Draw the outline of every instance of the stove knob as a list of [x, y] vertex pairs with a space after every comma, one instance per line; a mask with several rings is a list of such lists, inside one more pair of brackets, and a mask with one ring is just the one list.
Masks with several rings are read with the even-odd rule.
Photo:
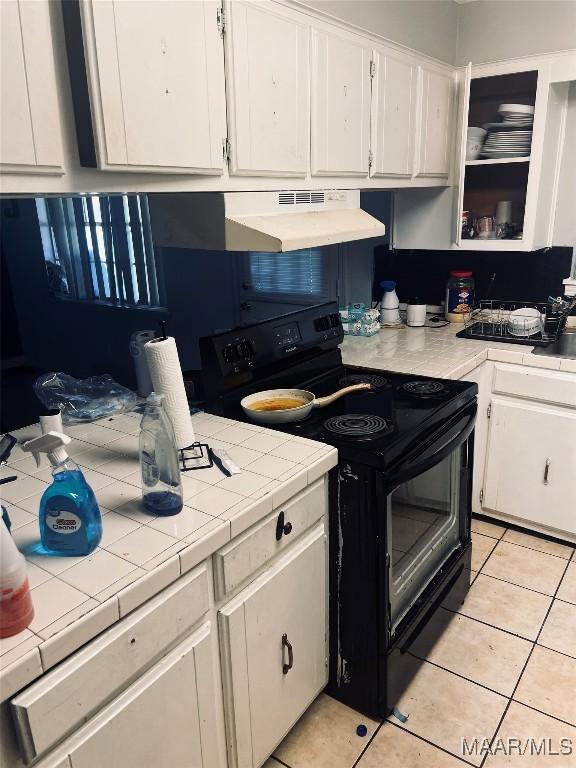
[[254, 357], [254, 348], [252, 342], [249, 340], [245, 340], [240, 344], [243, 359], [248, 359]]

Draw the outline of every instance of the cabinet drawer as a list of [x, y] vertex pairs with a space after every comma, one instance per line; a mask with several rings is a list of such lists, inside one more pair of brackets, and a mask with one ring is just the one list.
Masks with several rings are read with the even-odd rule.
[[576, 375], [569, 373], [555, 372], [504, 365], [496, 365], [494, 377], [493, 392], [499, 394], [504, 394], [528, 399], [536, 401], [572, 407], [576, 407]]
[[[253, 573], [292, 543], [298, 536], [312, 526], [324, 514], [326, 507], [326, 485], [323, 478], [286, 504], [281, 506], [261, 522], [217, 552], [214, 559], [215, 565], [215, 587], [218, 598], [222, 598], [238, 587]], [[290, 532], [282, 533], [277, 540], [278, 518], [283, 512], [284, 518], [284, 530]]]
[[55, 668], [11, 701], [18, 735], [27, 763], [47, 751], [76, 729], [122, 690], [166, 651], [206, 613], [209, 603], [208, 580], [206, 568], [202, 566], [177, 582], [142, 607], [91, 642], [83, 649]]

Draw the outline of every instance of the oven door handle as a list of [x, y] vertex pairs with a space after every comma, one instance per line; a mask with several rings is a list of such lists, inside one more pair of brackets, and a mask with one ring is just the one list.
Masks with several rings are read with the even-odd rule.
[[[390, 477], [390, 484], [396, 486], [408, 481], [434, 467], [466, 441], [474, 429], [477, 407], [476, 402], [452, 420], [451, 426], [443, 429], [441, 433], [435, 433], [427, 442], [428, 447], [419, 448], [410, 455]], [[430, 445], [434, 447], [433, 452], [429, 452]], [[466, 419], [464, 424], [461, 422]]]

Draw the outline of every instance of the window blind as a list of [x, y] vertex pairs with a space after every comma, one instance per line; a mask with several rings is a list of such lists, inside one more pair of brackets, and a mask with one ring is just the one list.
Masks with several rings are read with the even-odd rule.
[[275, 294], [303, 296], [325, 296], [328, 290], [326, 270], [324, 268], [324, 255], [320, 249], [305, 249], [282, 253], [250, 252], [249, 257], [249, 269], [250, 287], [253, 292], [259, 294]]
[[130, 307], [158, 307], [164, 304], [164, 292], [160, 274], [157, 269], [152, 241], [147, 197], [143, 195], [124, 195], [114, 196], [92, 195], [83, 197], [57, 198], [37, 198], [36, 206], [50, 289], [56, 296], [81, 301], [104, 302]]

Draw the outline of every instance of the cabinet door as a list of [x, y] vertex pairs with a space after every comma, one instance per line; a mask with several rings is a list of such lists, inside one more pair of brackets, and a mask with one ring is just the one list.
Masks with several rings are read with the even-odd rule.
[[0, 111], [0, 171], [5, 172], [31, 172], [62, 173], [62, 142], [50, 21], [50, 12], [48, 0], [33, 2], [18, 0], [1, 0], [0, 5], [0, 68], [2, 103]]
[[223, 170], [222, 144], [225, 134], [223, 47], [217, 21], [218, 3], [214, 0], [183, 2], [175, 0], [93, 0], [81, 5], [99, 167], [103, 169], [220, 174]]
[[230, 137], [230, 172], [235, 175], [282, 176], [305, 176], [308, 168], [309, 120], [309, 32], [304, 16], [269, 2], [258, 3], [235, 0], [226, 6], [227, 18], [226, 46], [226, 89]]
[[141, 768], [145, 766], [172, 766], [181, 768], [217, 768], [225, 763], [219, 749], [213, 670], [214, 663], [209, 625], [208, 624], [174, 649], [76, 734], [70, 742], [69, 755], [72, 768]]
[[510, 404], [495, 399], [492, 403], [488, 443], [484, 495], [484, 506], [490, 509], [543, 525], [576, 534], [576, 412], [555, 410], [537, 406]]
[[312, 112], [312, 175], [367, 176], [369, 171], [370, 97], [371, 91], [370, 66], [372, 51], [355, 40], [315, 29], [312, 35], [312, 65], [311, 88]]
[[455, 147], [455, 155], [457, 166], [456, 176], [458, 185], [458, 191], [454, 199], [455, 204], [453, 220], [454, 228], [454, 242], [460, 246], [462, 236], [462, 212], [464, 208], [464, 192], [466, 168], [466, 153], [471, 77], [472, 64], [468, 63], [465, 72], [460, 72], [457, 77], [457, 92], [458, 96]]
[[372, 121], [371, 144], [373, 159], [371, 170], [371, 176], [411, 176], [414, 170], [414, 153], [416, 134], [417, 66], [406, 60], [402, 60], [388, 54], [376, 52], [375, 59], [375, 71], [373, 83], [371, 121]]
[[422, 95], [421, 114], [421, 139], [419, 176], [447, 176], [449, 172], [452, 108], [453, 82], [451, 77], [447, 74], [431, 70], [422, 69], [421, 74]]
[[327, 682], [326, 612], [327, 608], [326, 575], [326, 542], [323, 523], [292, 548], [291, 552], [234, 599], [218, 614], [221, 635], [226, 717], [230, 765], [236, 768], [253, 768], [262, 764]]

